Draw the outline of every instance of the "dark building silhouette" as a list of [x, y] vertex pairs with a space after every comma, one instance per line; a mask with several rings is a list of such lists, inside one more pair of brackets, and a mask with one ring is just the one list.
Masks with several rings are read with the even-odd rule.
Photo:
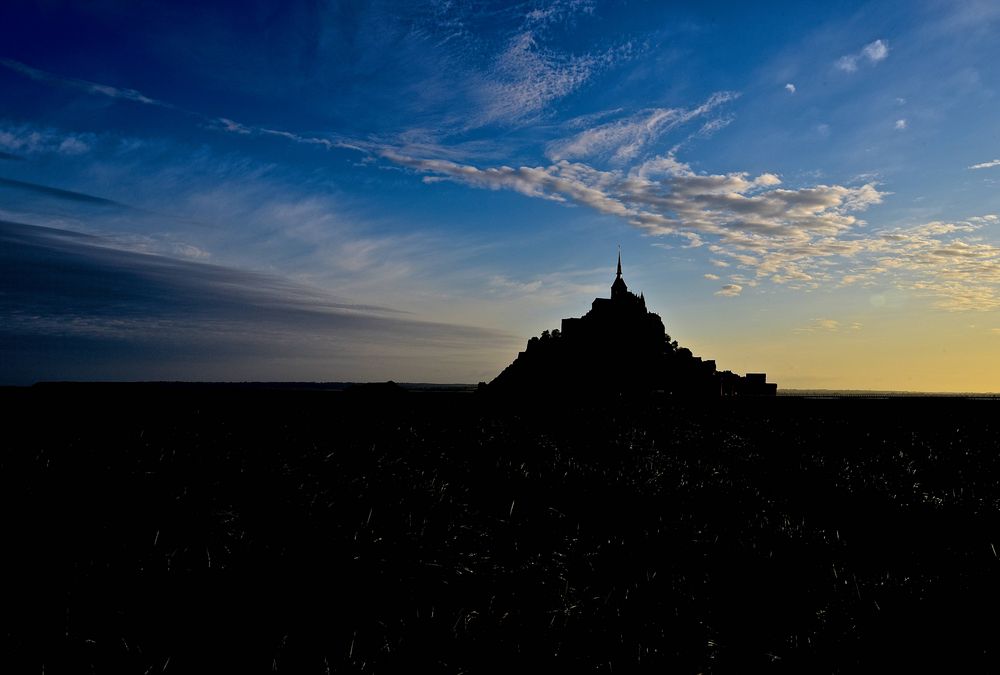
[[543, 393], [547, 391], [592, 391], [615, 392], [660, 391], [676, 395], [724, 396], [772, 396], [776, 394], [776, 384], [766, 382], [765, 373], [753, 373], [741, 377], [729, 371], [717, 372], [715, 360], [703, 360], [670, 339], [658, 314], [648, 311], [644, 296], [630, 292], [622, 276], [620, 252], [616, 276], [612, 285], [610, 298], [595, 298], [589, 312], [582, 317], [562, 319], [561, 328], [530, 339], [525, 350], [519, 353], [517, 359], [489, 384], [489, 390]]

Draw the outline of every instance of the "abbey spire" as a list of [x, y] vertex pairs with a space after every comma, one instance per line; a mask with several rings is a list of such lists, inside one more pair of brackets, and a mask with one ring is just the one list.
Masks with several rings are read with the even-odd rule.
[[611, 288], [611, 296], [613, 300], [627, 295], [628, 291], [627, 286], [622, 277], [621, 258], [620, 249], [619, 251], [616, 278]]

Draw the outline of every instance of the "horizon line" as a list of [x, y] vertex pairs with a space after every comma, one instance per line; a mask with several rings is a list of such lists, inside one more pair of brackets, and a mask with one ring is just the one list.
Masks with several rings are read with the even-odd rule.
[[[0, 384], [0, 389], [29, 389], [35, 387], [99, 385], [152, 385], [231, 386], [299, 386], [322, 387], [393, 383], [401, 387], [439, 387], [476, 388], [479, 383], [463, 382], [406, 382], [391, 380], [41, 380], [28, 385], [10, 384]], [[927, 396], [936, 397], [1000, 397], [1000, 391], [933, 391], [898, 389], [833, 389], [804, 387], [806, 388], [778, 388], [778, 395], [788, 397], [833, 396], [869, 396], [902, 397]]]

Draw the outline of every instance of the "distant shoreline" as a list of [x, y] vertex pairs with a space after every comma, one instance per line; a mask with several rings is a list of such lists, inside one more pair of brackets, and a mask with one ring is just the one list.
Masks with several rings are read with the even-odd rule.
[[994, 392], [930, 392], [920, 391], [866, 390], [798, 389], [779, 389], [776, 395], [790, 397], [833, 397], [837, 398], [848, 397], [891, 398], [914, 397], [976, 398], [1000, 398], [1000, 393]]

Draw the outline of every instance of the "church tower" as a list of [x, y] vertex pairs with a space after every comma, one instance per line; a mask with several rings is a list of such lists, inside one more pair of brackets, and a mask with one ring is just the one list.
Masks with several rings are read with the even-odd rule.
[[627, 286], [622, 277], [621, 256], [619, 249], [617, 271], [616, 278], [611, 288], [611, 299], [614, 300], [621, 298], [625, 298], [629, 293], [628, 292]]

